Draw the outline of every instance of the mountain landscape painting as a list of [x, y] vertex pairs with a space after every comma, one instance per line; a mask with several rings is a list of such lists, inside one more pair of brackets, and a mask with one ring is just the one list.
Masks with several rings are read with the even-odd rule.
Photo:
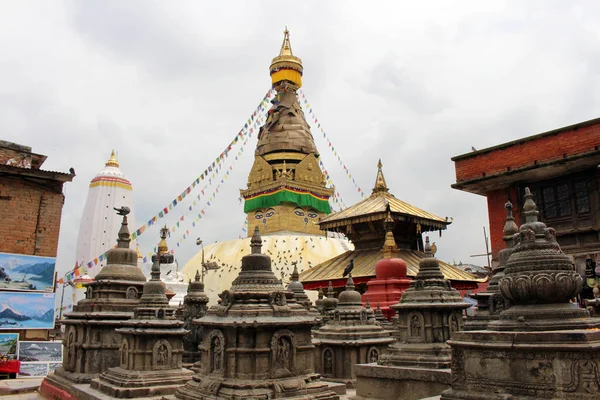
[[17, 353], [19, 334], [17, 333], [0, 333], [0, 361], [15, 360], [17, 359]]
[[58, 362], [62, 361], [62, 341], [21, 341], [19, 344], [19, 360], [22, 362]]
[[54, 329], [54, 293], [18, 292], [10, 292], [0, 291], [0, 330], [5, 329]]
[[34, 378], [43, 377], [48, 374], [49, 364], [47, 363], [22, 362], [20, 366], [20, 371], [17, 375], [18, 378]]
[[0, 253], [0, 290], [39, 291], [52, 291], [53, 289], [55, 270], [55, 258], [6, 253]]

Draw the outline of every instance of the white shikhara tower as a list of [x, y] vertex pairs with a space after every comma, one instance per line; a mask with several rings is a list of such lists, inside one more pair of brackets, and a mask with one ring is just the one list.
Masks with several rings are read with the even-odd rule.
[[[123, 206], [129, 207], [131, 211], [128, 216], [130, 230], [136, 230], [132, 185], [130, 181], [126, 179], [120, 169], [114, 149], [104, 168], [90, 183], [88, 194], [80, 224], [76, 254], [76, 261], [87, 273], [83, 273], [75, 282], [93, 279], [107, 262], [104, 257], [101, 261], [98, 257], [116, 245], [115, 238], [115, 233], [119, 231], [121, 224], [121, 217], [114, 212], [114, 207], [119, 208]], [[79, 288], [74, 291], [74, 303], [84, 298], [85, 288]], [[86, 265], [98, 258], [97, 264], [90, 268]], [[130, 248], [135, 248], [136, 244], [133, 240]]]

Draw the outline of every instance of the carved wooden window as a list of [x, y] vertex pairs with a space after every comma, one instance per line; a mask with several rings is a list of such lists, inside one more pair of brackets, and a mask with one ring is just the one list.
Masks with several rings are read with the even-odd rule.
[[576, 208], [578, 213], [590, 213], [590, 205], [588, 187], [587, 181], [578, 181], [573, 184], [575, 195], [575, 202]]

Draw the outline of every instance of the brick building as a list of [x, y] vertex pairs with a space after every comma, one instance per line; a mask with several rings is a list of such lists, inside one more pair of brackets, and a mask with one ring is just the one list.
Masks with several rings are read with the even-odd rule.
[[[40, 169], [47, 156], [33, 153], [31, 147], [8, 142], [0, 140], [0, 252], [39, 256], [56, 257], [62, 209], [64, 203], [63, 184], [72, 181], [74, 174], [49, 171]], [[21, 335], [21, 340], [48, 339], [48, 332], [41, 330], [22, 330]]]
[[502, 232], [506, 213], [503, 205], [509, 198], [513, 204], [516, 221], [519, 225], [524, 222], [518, 206], [523, 203], [524, 187], [530, 187], [539, 209], [541, 220], [556, 229], [558, 241], [564, 252], [572, 256], [579, 272], [584, 274], [586, 258], [597, 259], [600, 254], [600, 200], [598, 186], [600, 174], [600, 118], [584, 122], [516, 140], [454, 157], [456, 173], [456, 182], [453, 188], [481, 195], [487, 197], [492, 253], [494, 260], [503, 247]]

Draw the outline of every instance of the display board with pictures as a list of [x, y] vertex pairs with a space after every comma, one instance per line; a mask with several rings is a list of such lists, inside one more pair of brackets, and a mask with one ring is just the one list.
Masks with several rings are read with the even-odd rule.
[[55, 293], [21, 292], [10, 292], [0, 291], [0, 330], [43, 329], [53, 329], [55, 321], [54, 297]]
[[56, 266], [55, 257], [44, 257], [20, 254], [4, 253], [0, 253], [0, 290], [13, 291], [30, 291], [53, 292]]
[[60, 362], [62, 359], [62, 351], [63, 347], [61, 341], [21, 341], [19, 344], [19, 360], [22, 362]]
[[55, 371], [55, 369], [62, 366], [62, 356], [63, 346], [61, 341], [20, 341], [18, 348], [18, 356], [21, 363], [20, 371], [17, 377], [24, 378], [33, 378], [42, 377]]
[[19, 337], [19, 333], [0, 333], [0, 361], [7, 361], [16, 360], [18, 357]]
[[21, 362], [20, 367], [20, 371], [17, 375], [17, 378], [38, 378], [47, 376], [49, 368], [49, 363], [27, 362]]

